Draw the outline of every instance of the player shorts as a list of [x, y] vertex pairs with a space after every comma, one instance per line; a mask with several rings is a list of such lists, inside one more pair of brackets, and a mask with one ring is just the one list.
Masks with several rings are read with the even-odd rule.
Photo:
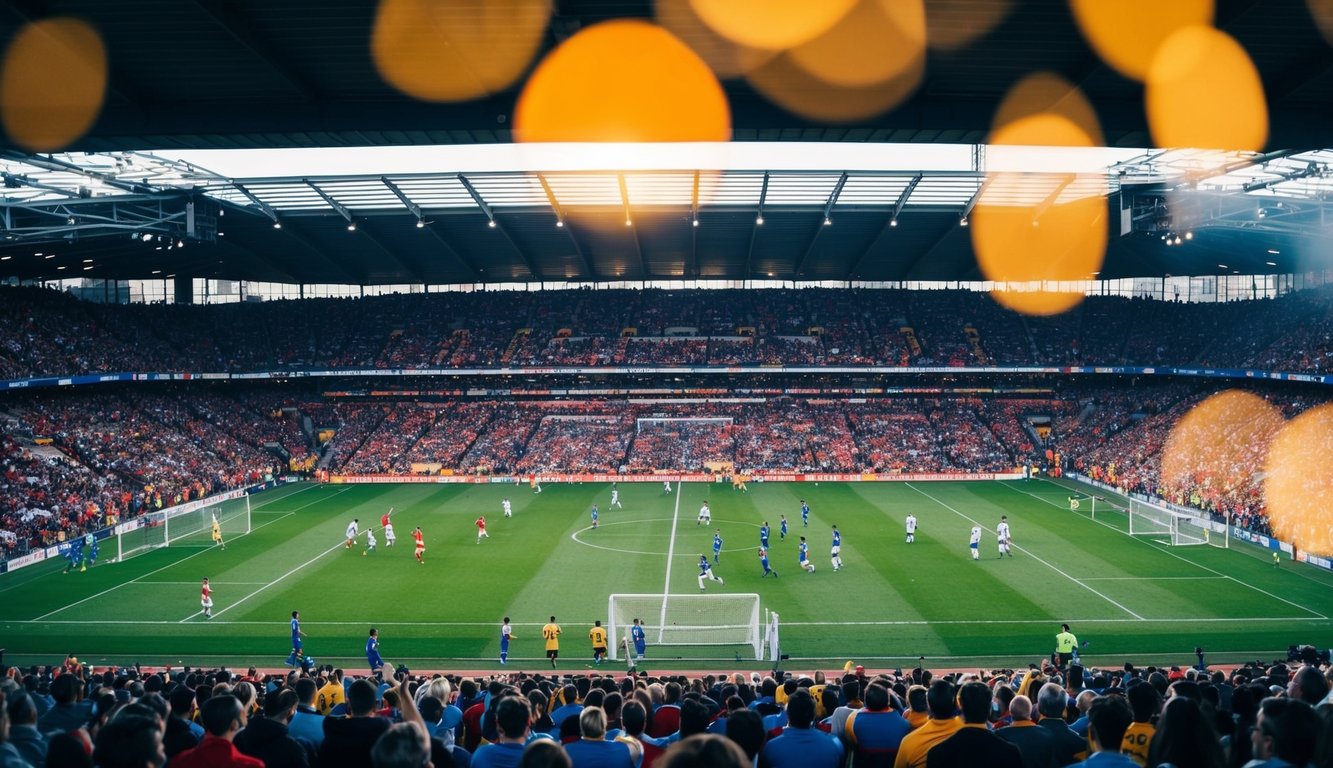
[[392, 525], [385, 527], [385, 537], [386, 541], [392, 541], [396, 540], [396, 536]]
[[838, 556], [840, 553], [840, 546], [833, 546], [831, 552], [832, 556]]
[[558, 649], [547, 649], [546, 654], [547, 658], [553, 659], [557, 659], [559, 653]]
[[221, 542], [223, 537], [219, 534], [213, 534], [211, 539], [215, 542]]
[[974, 542], [970, 544], [970, 548], [973, 549], [977, 549], [979, 548], [979, 544]]
[[209, 608], [213, 607], [213, 602], [211, 598], [201, 599], [201, 606], [205, 608]]
[[607, 646], [594, 646], [593, 648], [594, 654], [603, 656], [607, 655], [608, 650]]
[[425, 545], [420, 545], [415, 548], [416, 553], [424, 553], [425, 549]]

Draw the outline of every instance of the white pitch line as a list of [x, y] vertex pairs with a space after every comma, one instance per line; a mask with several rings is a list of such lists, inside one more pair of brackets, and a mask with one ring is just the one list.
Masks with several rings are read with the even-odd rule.
[[[48, 617], [107, 594], [130, 584], [138, 583], [144, 578], [176, 566], [203, 553], [210, 551], [212, 547], [205, 549], [201, 549], [192, 554], [135, 578], [119, 584], [95, 594], [42, 615], [31, 621], [38, 622]], [[251, 532], [282, 519], [292, 513], [287, 513], [268, 522], [252, 527]]]
[[[1279, 596], [1268, 591], [1239, 580], [1231, 576], [1178, 555], [1168, 549], [1143, 539], [1135, 539], [1163, 553], [1220, 577], [1226, 579], [1311, 614], [1321, 620], [1328, 620], [1328, 617], [1298, 603]], [[1032, 496], [1031, 494], [1006, 485], [1002, 481], [1001, 485], [1021, 494]], [[1057, 503], [1033, 496], [1058, 508], [1064, 508]], [[1105, 526], [1123, 534], [1126, 532], [1108, 525]]]
[[[782, 622], [783, 626], [849, 627], [920, 626], [955, 625], [1043, 626], [1051, 624], [1049, 619], [993, 619], [989, 620], [905, 620], [830, 622]], [[1318, 622], [1327, 620], [1311, 616], [1307, 617], [1250, 617], [1236, 618], [1214, 617], [1182, 618], [1110, 619], [1103, 618], [1067, 619], [1068, 623], [1081, 625], [1142, 623], [1142, 622], [1165, 625], [1207, 623], [1235, 623]], [[363, 627], [367, 625], [405, 627], [493, 627], [495, 622], [401, 622], [367, 619], [359, 621], [303, 621], [301, 625], [314, 627], [351, 626]], [[20, 620], [0, 621], [0, 625], [176, 625], [184, 622], [177, 620], [52, 620]], [[283, 622], [250, 620], [212, 621], [220, 625], [275, 627]], [[542, 627], [545, 622], [510, 622], [515, 627]], [[590, 620], [569, 622], [573, 624], [592, 624]]]
[[1224, 576], [1171, 576], [1157, 577], [1145, 576], [1143, 577], [1083, 577], [1083, 581], [1160, 581], [1183, 580], [1225, 580]]
[[674, 555], [675, 538], [677, 530], [679, 510], [683, 486], [683, 482], [678, 482], [674, 507], [667, 555], [662, 602], [658, 624], [659, 632], [658, 643], [662, 638], [662, 633], [666, 625], [666, 618], [668, 598], [670, 593], [670, 584], [671, 568]]
[[[1026, 549], [1016, 545], [1011, 546], [1027, 554], [1056, 572], [1125, 612], [1136, 619], [1143, 621], [1143, 617], [1106, 595], [1067, 573], [1046, 560]], [[984, 527], [981, 523], [907, 482], [906, 487], [911, 489], [978, 526]]]
[[[297, 566], [273, 580], [265, 584], [244, 597], [225, 608], [216, 612], [213, 616], [218, 616], [238, 606], [304, 568], [338, 549], [346, 546], [343, 540], [302, 564]], [[357, 538], [366, 533], [368, 530], [358, 532]], [[188, 617], [178, 623], [183, 623], [192, 617]]]

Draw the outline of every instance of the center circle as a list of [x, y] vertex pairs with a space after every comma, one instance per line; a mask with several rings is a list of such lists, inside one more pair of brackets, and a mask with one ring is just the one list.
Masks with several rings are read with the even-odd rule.
[[[600, 550], [629, 554], [656, 556], [664, 556], [669, 553], [665, 550], [648, 550], [636, 548], [632, 546], [621, 547], [609, 546], [587, 540], [586, 534], [591, 534], [594, 530], [589, 524], [571, 534], [570, 538], [579, 544]], [[649, 525], [659, 523], [670, 523], [673, 518], [653, 518], [649, 519], [623, 520], [607, 522], [599, 522], [596, 532], [615, 526], [636, 525]], [[706, 551], [711, 553], [711, 530], [721, 523], [748, 526], [758, 529], [761, 525], [747, 521], [714, 519], [712, 528], [707, 529], [709, 534]], [[680, 552], [681, 547], [676, 547], [675, 557], [696, 558], [697, 554], [689, 552]], [[724, 547], [723, 553], [744, 551], [752, 549], [748, 547]], [[666, 540], [670, 535], [669, 524], [662, 532], [661, 539]], [[677, 537], [682, 536], [680, 522], [677, 521]], [[625, 538], [629, 537], [613, 533], [612, 537]], [[643, 538], [643, 534], [639, 534], [636, 538]]]

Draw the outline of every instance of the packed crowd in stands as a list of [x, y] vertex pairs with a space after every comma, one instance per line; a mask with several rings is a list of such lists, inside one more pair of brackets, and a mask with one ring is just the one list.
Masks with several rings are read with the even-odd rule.
[[362, 677], [328, 665], [272, 674], [214, 669], [89, 668], [70, 656], [62, 666], [8, 669], [0, 681], [0, 763], [8, 768], [117, 768], [223, 766], [282, 768], [417, 768], [430, 765], [460, 768], [917, 768], [1059, 768], [1070, 765], [1148, 768], [1333, 767], [1333, 668], [1316, 660], [1248, 664], [1226, 671], [1199, 666], [1089, 668], [1045, 659], [1029, 668], [936, 673], [924, 668], [876, 673], [851, 664], [837, 673], [599, 674], [522, 673], [472, 677], [441, 673], [413, 675], [408, 669]]
[[842, 289], [680, 291], [640, 290], [442, 293], [201, 306], [97, 305], [39, 288], [0, 288], [0, 376], [8, 378], [121, 371], [224, 372], [300, 369], [382, 369], [492, 366], [729, 365], [1103, 365], [1107, 364], [1242, 367], [1301, 372], [1333, 372], [1333, 288], [1311, 289], [1271, 300], [1208, 304], [1092, 296], [1067, 313], [1051, 318], [1024, 317], [999, 306], [987, 294], [975, 292]]

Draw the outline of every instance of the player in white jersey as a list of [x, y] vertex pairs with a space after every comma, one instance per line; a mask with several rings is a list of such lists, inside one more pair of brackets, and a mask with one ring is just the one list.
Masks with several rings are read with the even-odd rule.
[[1007, 553], [1012, 559], [1012, 553], [1010, 545], [1011, 541], [1010, 527], [1007, 521], [1007, 516], [1002, 516], [1001, 520], [997, 526], [996, 531], [999, 555], [1001, 558]]
[[368, 527], [367, 532], [367, 545], [366, 550], [363, 551], [363, 556], [367, 555], [370, 551], [376, 551], [377, 541], [372, 527]]
[[384, 526], [384, 533], [386, 546], [393, 546], [396, 540], [396, 536], [391, 522]]
[[917, 526], [917, 520], [915, 516], [909, 513], [906, 518], [905, 522], [906, 528], [906, 543], [914, 543], [915, 534]]
[[355, 519], [349, 523], [346, 530], [346, 539], [345, 548], [350, 549], [353, 545], [359, 530], [359, 519]]
[[670, 481], [666, 480], [663, 484], [663, 493], [672, 493], [672, 487]]
[[705, 501], [700, 508], [696, 525], [711, 524], [711, 512], [707, 501]]
[[970, 540], [969, 544], [973, 560], [979, 560], [979, 544], [983, 530], [978, 526], [974, 526], [971, 530]]
[[611, 500], [608, 508], [613, 507], [611, 506], [624, 509], [619, 499], [619, 493], [618, 489], [613, 487], [611, 491]]
[[512, 506], [511, 501], [506, 497], [502, 502], [503, 516], [507, 518], [512, 517]]

